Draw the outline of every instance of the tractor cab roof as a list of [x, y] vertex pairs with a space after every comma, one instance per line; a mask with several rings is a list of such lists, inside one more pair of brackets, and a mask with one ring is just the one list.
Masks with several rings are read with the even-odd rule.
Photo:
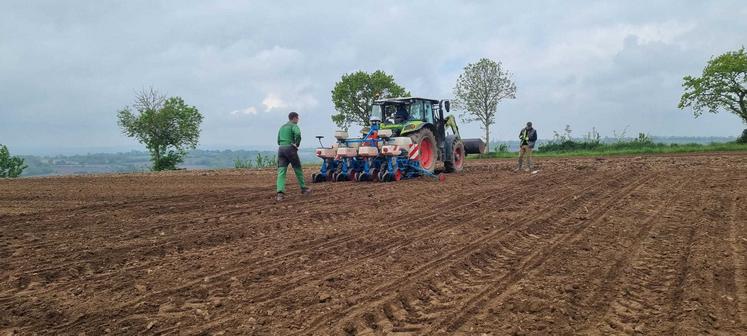
[[395, 98], [389, 98], [377, 100], [373, 103], [378, 104], [390, 103], [399, 104], [408, 104], [412, 103], [417, 100], [427, 101], [433, 103], [433, 104], [437, 104], [441, 101], [435, 99], [431, 99], [418, 97], [399, 97]]

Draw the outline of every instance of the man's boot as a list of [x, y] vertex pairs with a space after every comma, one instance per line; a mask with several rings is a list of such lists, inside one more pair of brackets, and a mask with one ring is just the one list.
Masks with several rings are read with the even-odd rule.
[[276, 195], [276, 201], [278, 201], [279, 202], [284, 200], [284, 193], [282, 192], [278, 192]]
[[303, 188], [301, 191], [302, 195], [306, 196], [311, 194], [311, 189], [309, 188]]
[[533, 167], [533, 164], [531, 158], [527, 160], [528, 166], [527, 171], [532, 171]]
[[518, 163], [518, 167], [514, 170], [517, 171], [521, 171], [523, 164], [523, 159], [521, 158], [519, 158]]

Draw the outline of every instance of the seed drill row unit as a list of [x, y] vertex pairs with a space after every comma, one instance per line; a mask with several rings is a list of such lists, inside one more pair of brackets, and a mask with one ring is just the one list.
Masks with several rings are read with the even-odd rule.
[[419, 145], [413, 143], [411, 137], [391, 137], [392, 130], [379, 130], [373, 127], [365, 137], [358, 139], [350, 139], [346, 131], [338, 131], [334, 134], [338, 142], [330, 148], [316, 148], [316, 156], [323, 160], [320, 172], [312, 175], [313, 182], [336, 181], [370, 181], [391, 182], [425, 175], [444, 180], [444, 174], [436, 175], [421, 167]]

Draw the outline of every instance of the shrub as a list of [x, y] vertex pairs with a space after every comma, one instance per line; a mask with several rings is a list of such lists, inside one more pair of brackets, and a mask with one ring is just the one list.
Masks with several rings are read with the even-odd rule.
[[745, 129], [742, 133], [742, 134], [736, 141], [737, 143], [742, 144], [747, 144], [747, 129]]
[[264, 155], [261, 153], [257, 153], [255, 160], [253, 161], [250, 159], [244, 159], [236, 158], [234, 161], [234, 167], [238, 169], [270, 168], [277, 166], [277, 157], [273, 155]]
[[0, 178], [14, 178], [20, 176], [25, 168], [28, 166], [24, 164], [24, 159], [17, 156], [10, 156], [9, 151], [5, 145], [0, 145]]
[[239, 158], [238, 158], [234, 160], [234, 167], [238, 169], [249, 169], [254, 168], [253, 162], [249, 159], [243, 160]]
[[509, 148], [507, 144], [503, 143], [498, 145], [495, 147], [495, 152], [501, 153], [505, 153], [509, 152]]
[[594, 128], [585, 135], [583, 139], [574, 139], [571, 135], [571, 130], [568, 124], [562, 134], [554, 130], [554, 139], [539, 146], [538, 150], [544, 152], [565, 152], [603, 150], [639, 149], [645, 147], [657, 147], [666, 145], [654, 143], [650, 136], [644, 133], [639, 133], [637, 138], [629, 140], [622, 138], [627, 128], [620, 135], [616, 134], [617, 141], [613, 143], [603, 143], [599, 134]]

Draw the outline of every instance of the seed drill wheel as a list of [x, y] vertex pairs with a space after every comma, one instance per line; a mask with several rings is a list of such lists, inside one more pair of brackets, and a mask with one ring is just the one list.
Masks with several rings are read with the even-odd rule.
[[363, 172], [357, 172], [353, 174], [353, 176], [352, 180], [358, 182], [363, 182], [368, 181], [368, 175]]
[[444, 162], [445, 170], [448, 173], [460, 172], [463, 170], [465, 157], [465, 150], [464, 143], [459, 139], [454, 139], [451, 147], [452, 153], [452, 162]]
[[438, 155], [438, 151], [436, 143], [436, 139], [432, 132], [428, 128], [423, 128], [416, 133], [410, 136], [413, 143], [419, 145], [419, 149], [420, 153], [418, 159], [422, 168], [432, 173], [435, 169]]
[[341, 173], [338, 173], [335, 180], [337, 182], [342, 182], [347, 180], [346, 176]]
[[356, 181], [360, 182], [364, 182], [369, 180], [369, 176], [367, 174], [360, 172], [362, 173], [356, 173]]
[[378, 168], [374, 168], [371, 173], [369, 177], [368, 175], [368, 179], [372, 181], [380, 181], [379, 176], [380, 171]]
[[398, 169], [393, 172], [383, 172], [383, 174], [381, 174], [380, 181], [385, 182], [392, 182], [399, 181], [401, 180], [403, 175], [401, 170]]
[[315, 174], [312, 174], [312, 180], [314, 183], [318, 183], [323, 182], [327, 180], [327, 176], [322, 174], [317, 173], [313, 173]]

